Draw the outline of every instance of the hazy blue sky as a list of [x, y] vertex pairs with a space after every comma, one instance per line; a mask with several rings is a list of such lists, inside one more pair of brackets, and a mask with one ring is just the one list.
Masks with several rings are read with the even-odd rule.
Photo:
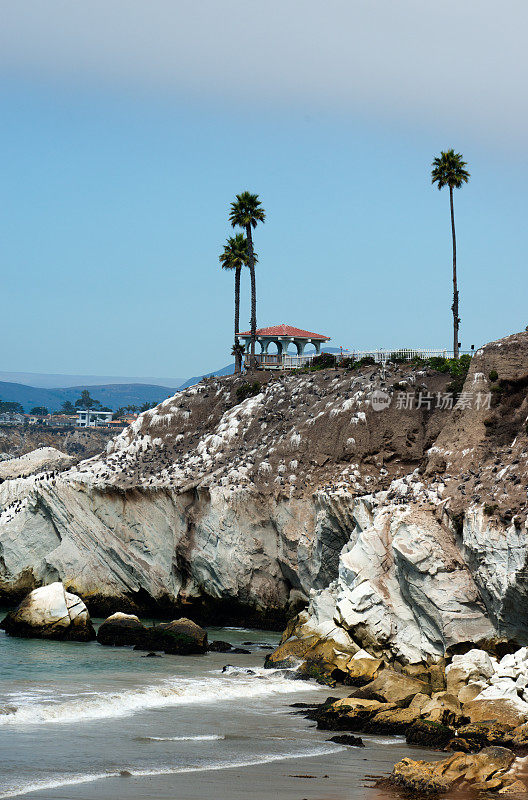
[[[258, 192], [267, 211], [267, 223], [258, 230], [258, 325], [287, 322], [332, 336], [332, 345], [350, 347], [451, 346], [451, 253], [448, 195], [430, 186], [430, 161], [442, 149], [453, 147], [465, 155], [473, 178], [456, 196], [463, 348], [522, 329], [528, 324], [528, 290], [526, 209], [528, 117], [526, 96], [528, 7], [525, 1], [443, 0], [433, 5], [419, 0], [273, 0], [259, 4], [246, 0], [90, 0], [34, 0], [24, 3], [0, 0], [1, 195], [0, 222], [1, 273], [0, 370], [88, 374], [182, 376], [203, 373], [230, 362], [233, 277], [220, 270], [217, 257], [230, 230], [226, 219], [230, 200], [242, 189]], [[249, 279], [244, 275], [241, 325], [249, 326]]]

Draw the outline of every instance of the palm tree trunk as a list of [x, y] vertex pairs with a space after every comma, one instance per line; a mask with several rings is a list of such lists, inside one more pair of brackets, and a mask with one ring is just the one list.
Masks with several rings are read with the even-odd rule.
[[235, 353], [235, 373], [241, 373], [241, 356], [238, 347], [239, 318], [240, 302], [240, 290], [241, 268], [235, 268], [235, 289], [234, 312], [234, 329], [235, 337], [234, 335]]
[[459, 354], [459, 347], [458, 343], [459, 335], [459, 296], [457, 282], [456, 246], [455, 222], [454, 215], [453, 187], [450, 185], [450, 201], [451, 221], [452, 237], [453, 259], [453, 302], [452, 306], [454, 331], [453, 348], [454, 358], [458, 360]]
[[251, 307], [250, 330], [251, 335], [250, 346], [250, 365], [253, 370], [256, 366], [255, 359], [256, 327], [256, 287], [253, 244], [252, 237], [251, 225], [247, 225], [246, 230], [247, 246], [251, 284]]

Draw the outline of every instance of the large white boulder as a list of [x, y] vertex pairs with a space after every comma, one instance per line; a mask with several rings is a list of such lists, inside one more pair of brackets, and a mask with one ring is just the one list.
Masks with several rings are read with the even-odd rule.
[[89, 641], [95, 638], [95, 634], [88, 611], [83, 601], [77, 596], [67, 592], [61, 582], [57, 582], [35, 589], [23, 600], [15, 611], [8, 613], [0, 625], [8, 635], [31, 638], [44, 638], [75, 641]]

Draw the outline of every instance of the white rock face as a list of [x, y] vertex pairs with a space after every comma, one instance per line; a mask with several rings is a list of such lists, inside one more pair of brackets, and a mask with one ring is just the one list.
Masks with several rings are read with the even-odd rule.
[[513, 523], [506, 528], [499, 526], [484, 515], [482, 508], [473, 508], [466, 515], [463, 530], [463, 555], [471, 570], [477, 585], [486, 603], [492, 619], [499, 630], [506, 629], [509, 635], [524, 637], [525, 628], [523, 616], [517, 613], [517, 609], [527, 603], [526, 573], [528, 558], [528, 537], [526, 527], [516, 527]]
[[[336, 623], [370, 652], [395, 656], [409, 662], [419, 661], [428, 656], [441, 656], [449, 646], [468, 639], [476, 641], [495, 633], [486, 615], [486, 611], [470, 573], [463, 561], [453, 539], [435, 520], [432, 514], [399, 506], [383, 506], [373, 514], [364, 507], [364, 501], [359, 500], [353, 516], [356, 527], [340, 556], [338, 580], [325, 592], [321, 592], [312, 598], [308, 611], [307, 630], [321, 629], [321, 619], [332, 614]], [[333, 610], [329, 609], [329, 595], [333, 601]], [[320, 606], [324, 597], [324, 611]]]
[[29, 573], [37, 584], [60, 579], [88, 598], [134, 599], [142, 590], [156, 600], [199, 597], [234, 599], [265, 611], [287, 607], [292, 592], [306, 596], [312, 587], [323, 587], [336, 572], [339, 552], [347, 537], [334, 518], [334, 509], [325, 510], [323, 499], [282, 502], [258, 498], [245, 488], [235, 492], [217, 486], [180, 494], [173, 491], [131, 492], [126, 496], [114, 489], [103, 492], [80, 484], [75, 485], [58, 475], [54, 483], [30, 477], [0, 484], [0, 553], [3, 563], [0, 575], [0, 587], [7, 591], [26, 587]]
[[6, 480], [21, 477], [25, 477], [31, 474], [43, 471], [50, 471], [64, 469], [73, 461], [72, 457], [52, 447], [42, 447], [24, 455], [16, 458], [12, 458], [6, 461], [0, 462], [0, 479]]
[[446, 668], [446, 677], [456, 669], [467, 682], [472, 681], [485, 681], [493, 676], [496, 670], [496, 660], [493, 661], [487, 652], [477, 649], [473, 649], [462, 655], [454, 655], [450, 664]]
[[528, 693], [526, 689], [528, 682], [528, 653], [526, 648], [522, 648], [514, 653], [505, 655], [499, 662], [482, 650], [473, 649], [465, 654], [453, 656], [451, 664], [446, 667], [446, 674], [448, 691], [457, 693], [461, 702], [496, 700], [504, 700], [517, 711], [528, 718]]
[[495, 634], [474, 580], [451, 533], [435, 519], [433, 512], [409, 503], [394, 506], [386, 502], [385, 494], [357, 499], [344, 491], [317, 491], [312, 498], [281, 500], [259, 496], [249, 490], [209, 486], [182, 493], [168, 490], [123, 493], [108, 487], [104, 491], [64, 476], [52, 482], [32, 477], [0, 484], [0, 551], [3, 561], [0, 586], [8, 590], [23, 588], [29, 572], [37, 584], [60, 579], [88, 598], [133, 599], [142, 592], [159, 601], [205, 597], [236, 600], [263, 613], [284, 608], [294, 599], [312, 594], [308, 611], [303, 618], [306, 632], [333, 639], [351, 651], [361, 646], [371, 653], [395, 656], [409, 663], [443, 655], [447, 646], [468, 640], [476, 641]]

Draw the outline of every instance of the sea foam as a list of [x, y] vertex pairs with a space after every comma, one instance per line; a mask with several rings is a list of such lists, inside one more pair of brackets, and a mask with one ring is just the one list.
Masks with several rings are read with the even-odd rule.
[[134, 777], [154, 777], [166, 775], [195, 773], [229, 769], [237, 769], [283, 760], [307, 758], [331, 754], [345, 749], [344, 747], [335, 745], [316, 747], [304, 753], [292, 753], [286, 752], [268, 755], [252, 759], [210, 764], [198, 767], [183, 767], [179, 768], [171, 767], [148, 770], [125, 769], [118, 771], [58, 776], [54, 779], [35, 782], [10, 788], [0, 794], [0, 800], [4, 800], [26, 794], [94, 782], [106, 779], [117, 778], [124, 774]]
[[0, 714], [0, 726], [11, 725], [36, 725], [60, 723], [79, 723], [102, 719], [122, 717], [153, 708], [182, 705], [220, 703], [238, 699], [247, 700], [271, 695], [290, 694], [296, 692], [317, 691], [317, 686], [301, 681], [293, 681], [285, 677], [284, 670], [266, 670], [256, 667], [245, 672], [241, 672], [211, 675], [198, 679], [172, 678], [144, 688], [119, 692], [105, 692], [94, 695], [83, 696], [63, 702], [39, 702], [20, 705], [14, 712]]

